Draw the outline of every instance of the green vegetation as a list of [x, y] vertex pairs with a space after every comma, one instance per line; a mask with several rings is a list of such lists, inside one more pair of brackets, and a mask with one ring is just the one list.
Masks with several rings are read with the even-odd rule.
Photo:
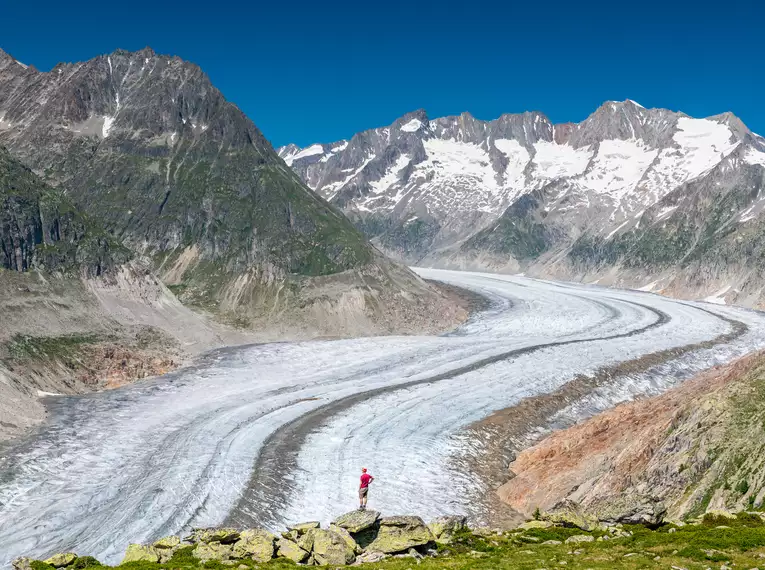
[[[698, 570], [725, 565], [743, 568], [762, 566], [765, 558], [765, 525], [759, 516], [742, 513], [735, 518], [708, 515], [696, 524], [683, 526], [665, 525], [654, 531], [642, 526], [624, 526], [629, 536], [607, 540], [608, 532], [586, 533], [578, 529], [557, 527], [505, 533], [498, 535], [479, 536], [468, 531], [461, 532], [451, 544], [437, 546], [437, 556], [416, 561], [409, 557], [388, 559], [381, 562], [362, 565], [361, 568], [385, 570], [407, 570], [416, 566], [422, 570], [527, 570], [558, 567], [580, 570], [589, 569], [607, 569], [678, 568]], [[118, 566], [121, 570], [195, 570], [200, 569], [221, 570], [238, 567], [241, 563], [248, 568], [277, 569], [296, 568], [296, 564], [284, 559], [259, 564], [250, 560], [238, 561], [233, 566], [214, 561], [203, 563], [192, 557], [193, 546], [176, 551], [172, 559], [165, 564], [136, 562]], [[80, 558], [70, 569], [98, 568], [92, 558]], [[597, 539], [590, 542], [565, 543], [566, 538], [588, 534]], [[52, 570], [46, 563], [33, 562], [32, 570]]]
[[68, 361], [75, 358], [80, 349], [84, 346], [96, 343], [100, 340], [98, 336], [93, 334], [82, 335], [76, 334], [62, 336], [46, 337], [36, 337], [25, 335], [15, 335], [6, 344], [10, 361], [37, 360], [59, 360]]

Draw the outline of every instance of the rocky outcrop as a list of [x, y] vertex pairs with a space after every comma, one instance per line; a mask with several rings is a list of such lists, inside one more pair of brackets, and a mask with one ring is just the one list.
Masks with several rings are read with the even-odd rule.
[[414, 547], [423, 546], [436, 539], [422, 519], [415, 516], [397, 516], [395, 517], [385, 517], [379, 520], [379, 528], [376, 538], [365, 548], [370, 551], [376, 551], [388, 554], [405, 551]]
[[596, 416], [571, 428], [554, 433], [518, 455], [510, 465], [511, 479], [499, 488], [499, 497], [514, 509], [529, 516], [536, 509], [556, 511], [580, 528], [590, 528], [595, 521], [634, 523], [657, 525], [666, 517], [675, 520], [718, 509], [737, 511], [762, 505], [765, 495], [765, 468], [762, 461], [764, 444], [759, 436], [765, 416], [765, 355], [755, 354], [705, 373], [660, 396], [625, 404]]
[[449, 544], [455, 537], [459, 533], [467, 528], [467, 519], [463, 516], [442, 516], [432, 521], [428, 527], [437, 542], [441, 544]]
[[0, 147], [0, 268], [22, 272], [35, 269], [47, 271], [87, 276], [100, 276], [116, 266], [129, 260], [131, 255], [126, 248], [110, 237], [98, 223], [90, 219], [77, 209], [63, 193], [52, 188], [10, 155], [4, 148]]

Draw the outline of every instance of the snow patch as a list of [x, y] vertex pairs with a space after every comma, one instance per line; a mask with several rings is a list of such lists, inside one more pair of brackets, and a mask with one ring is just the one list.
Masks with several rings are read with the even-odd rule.
[[419, 119], [413, 119], [401, 126], [400, 130], [406, 132], [415, 132], [421, 128], [422, 123]]
[[642, 105], [633, 100], [629, 99], [628, 100], [629, 102], [638, 107], [642, 109], [646, 109]]
[[587, 188], [601, 194], [609, 194], [619, 200], [634, 189], [642, 178], [644, 174], [658, 154], [658, 150], [648, 148], [641, 140], [605, 140], [600, 143], [598, 151], [592, 162], [591, 167], [580, 183]]
[[754, 165], [759, 165], [765, 167], [765, 153], [753, 148], [749, 148], [744, 156], [744, 161], [749, 164]]
[[527, 149], [516, 140], [512, 139], [497, 139], [493, 141], [494, 146], [508, 158], [508, 164], [505, 173], [505, 183], [513, 187], [522, 186], [525, 182], [525, 169], [530, 160], [530, 155]]
[[104, 120], [102, 130], [102, 137], [107, 138], [111, 130], [115, 120], [115, 118], [110, 116], [104, 116]]
[[28, 65], [25, 64], [17, 60], [15, 60], [15, 64], [16, 63], [19, 65], [24, 69], [28, 69]]
[[560, 145], [553, 142], [539, 141], [533, 145], [536, 151], [532, 161], [536, 167], [539, 177], [550, 180], [562, 177], [576, 176], [584, 172], [593, 154], [589, 147], [576, 149], [569, 145]]
[[378, 194], [382, 193], [392, 186], [399, 182], [401, 171], [407, 167], [411, 161], [411, 158], [405, 154], [398, 157], [395, 163], [391, 167], [389, 171], [381, 178], [379, 180], [370, 182], [370, 185], [374, 194]]
[[292, 166], [293, 162], [299, 159], [324, 153], [324, 147], [320, 144], [314, 144], [299, 151], [291, 156], [289, 155], [283, 158], [285, 162], [288, 166]]

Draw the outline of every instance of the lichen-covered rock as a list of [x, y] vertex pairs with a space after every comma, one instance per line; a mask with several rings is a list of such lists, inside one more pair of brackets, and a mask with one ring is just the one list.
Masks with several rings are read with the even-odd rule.
[[160, 549], [173, 549], [179, 546], [181, 542], [180, 537], [176, 536], [167, 536], [156, 541], [151, 545], [155, 548]]
[[181, 547], [181, 539], [177, 536], [167, 536], [156, 541], [152, 544], [159, 556], [159, 563], [165, 563], [169, 561], [177, 550]]
[[12, 561], [12, 566], [14, 570], [32, 570], [31, 563], [32, 559], [25, 557], [20, 557]]
[[358, 533], [372, 527], [380, 517], [380, 513], [376, 511], [368, 510], [363, 511], [355, 510], [340, 516], [332, 524], [345, 529], [350, 533]]
[[288, 531], [295, 531], [300, 535], [305, 534], [308, 530], [320, 528], [320, 523], [317, 521], [309, 521], [292, 525], [287, 527]]
[[445, 544], [450, 543], [456, 533], [466, 528], [467, 521], [466, 517], [457, 515], [445, 516], [439, 517], [432, 521], [428, 526], [430, 530], [438, 543]]
[[611, 523], [658, 525], [662, 523], [667, 511], [666, 507], [662, 501], [655, 497], [633, 493], [618, 495], [610, 495], [602, 498], [588, 508], [589, 512], [601, 522]]
[[551, 521], [543, 520], [530, 520], [520, 525], [517, 529], [523, 530], [542, 529], [546, 529], [554, 526]]
[[277, 556], [286, 558], [300, 564], [309, 557], [309, 553], [303, 549], [294, 542], [285, 538], [281, 538], [276, 541]]
[[329, 527], [329, 530], [340, 536], [346, 543], [349, 547], [353, 549], [356, 554], [360, 553], [361, 549], [349, 531], [332, 523]]
[[600, 527], [600, 523], [597, 517], [585, 511], [578, 503], [569, 500], [565, 500], [554, 508], [552, 512], [542, 513], [541, 518], [552, 523], [567, 527], [573, 527], [590, 532]]
[[124, 564], [130, 562], [146, 562], [157, 563], [160, 559], [160, 555], [157, 549], [151, 546], [136, 544], [129, 544], [122, 562]]
[[568, 537], [565, 541], [565, 543], [570, 544], [581, 543], [592, 542], [596, 539], [591, 535], [575, 535]]
[[408, 516], [397, 516], [395, 517], [385, 517], [380, 520], [380, 527], [377, 535], [373, 542], [366, 547], [366, 551], [377, 551], [389, 554], [404, 552], [413, 547], [424, 545], [436, 539], [420, 517]]
[[43, 562], [50, 565], [56, 568], [60, 568], [68, 566], [75, 562], [77, 559], [77, 555], [73, 553], [57, 553]]
[[311, 536], [313, 544], [313, 549], [312, 554], [315, 560], [318, 565], [347, 565], [352, 564], [355, 560], [355, 548], [351, 547], [342, 536], [337, 533], [330, 530], [320, 529], [310, 529], [307, 534]]
[[218, 542], [222, 544], [232, 544], [240, 539], [240, 531], [232, 528], [210, 528], [206, 529], [196, 529], [188, 539], [192, 542], [198, 542], [205, 543]]
[[212, 542], [199, 542], [193, 552], [193, 556], [203, 562], [211, 560], [222, 561], [231, 560], [233, 553], [233, 547], [229, 544], [222, 544], [219, 542], [214, 541]]
[[250, 558], [257, 562], [266, 562], [272, 559], [274, 554], [274, 544], [276, 537], [268, 531], [261, 529], [251, 529], [240, 532], [240, 538], [233, 546], [233, 556], [238, 559], [245, 558]]

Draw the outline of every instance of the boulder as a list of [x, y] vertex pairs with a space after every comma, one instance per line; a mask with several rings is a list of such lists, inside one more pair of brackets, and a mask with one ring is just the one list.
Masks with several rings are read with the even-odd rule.
[[411, 547], [422, 546], [436, 539], [420, 517], [408, 516], [382, 517], [377, 536], [372, 543], [367, 546], [366, 551], [377, 551], [390, 554], [408, 551]]
[[286, 558], [300, 564], [309, 557], [309, 553], [303, 549], [294, 542], [285, 538], [281, 538], [276, 541], [277, 556]]
[[320, 528], [320, 523], [316, 521], [306, 522], [300, 523], [293, 525], [287, 527], [288, 531], [294, 531], [301, 535], [312, 529], [316, 529]]
[[152, 546], [137, 544], [130, 544], [127, 549], [121, 564], [132, 562], [145, 562], [158, 563], [160, 560], [160, 554], [158, 550]]
[[342, 536], [337, 533], [330, 530], [318, 529], [311, 529], [306, 533], [312, 537], [313, 547], [312, 555], [318, 565], [345, 565], [352, 564], [355, 560], [355, 548], [351, 547]]
[[233, 555], [233, 547], [229, 544], [223, 544], [216, 541], [210, 542], [199, 542], [193, 551], [193, 556], [203, 562], [211, 560], [220, 561], [226, 561], [231, 559]]
[[72, 553], [57, 553], [43, 562], [50, 565], [56, 568], [62, 568], [70, 565], [74, 563], [78, 558], [76, 554]]
[[595, 538], [591, 535], [575, 535], [568, 537], [565, 541], [566, 544], [574, 544], [579, 543], [594, 542]]
[[329, 527], [329, 530], [340, 536], [354, 551], [357, 554], [361, 552], [361, 549], [352, 536], [349, 531], [332, 523]]
[[181, 541], [179, 537], [175, 536], [168, 536], [155, 541], [152, 545], [156, 550], [160, 558], [159, 563], [167, 563], [181, 546]]
[[240, 531], [232, 528], [209, 528], [207, 529], [198, 529], [194, 530], [191, 536], [187, 540], [196, 543], [206, 543], [217, 542], [221, 544], [232, 544], [240, 539]]
[[599, 528], [600, 524], [597, 517], [584, 511], [584, 509], [577, 503], [569, 500], [565, 500], [554, 507], [551, 512], [541, 514], [541, 519], [561, 526], [578, 528], [582, 530], [590, 532]]
[[20, 557], [12, 561], [12, 566], [14, 570], [32, 570], [31, 563], [32, 559], [25, 557]]
[[520, 530], [545, 529], [554, 526], [552, 522], [547, 520], [531, 520], [522, 524], [517, 528]]
[[240, 532], [240, 538], [233, 546], [233, 556], [238, 559], [249, 558], [257, 562], [266, 562], [272, 559], [274, 554], [274, 544], [276, 537], [268, 531], [261, 529], [251, 529]]
[[467, 520], [465, 516], [455, 515], [449, 516], [441, 516], [432, 521], [428, 526], [429, 529], [435, 538], [436, 542], [443, 544], [449, 544], [457, 532], [464, 530], [467, 524]]
[[374, 526], [377, 521], [380, 517], [380, 513], [376, 511], [367, 511], [355, 510], [340, 516], [332, 524], [347, 530], [350, 533], [358, 533]]
[[653, 496], [638, 494], [605, 496], [587, 509], [600, 521], [606, 523], [642, 524], [652, 526], [660, 525], [664, 519], [667, 509], [663, 502]]
[[159, 549], [173, 549], [177, 547], [181, 544], [181, 539], [177, 536], [170, 536], [159, 539], [152, 544], [153, 547]]

